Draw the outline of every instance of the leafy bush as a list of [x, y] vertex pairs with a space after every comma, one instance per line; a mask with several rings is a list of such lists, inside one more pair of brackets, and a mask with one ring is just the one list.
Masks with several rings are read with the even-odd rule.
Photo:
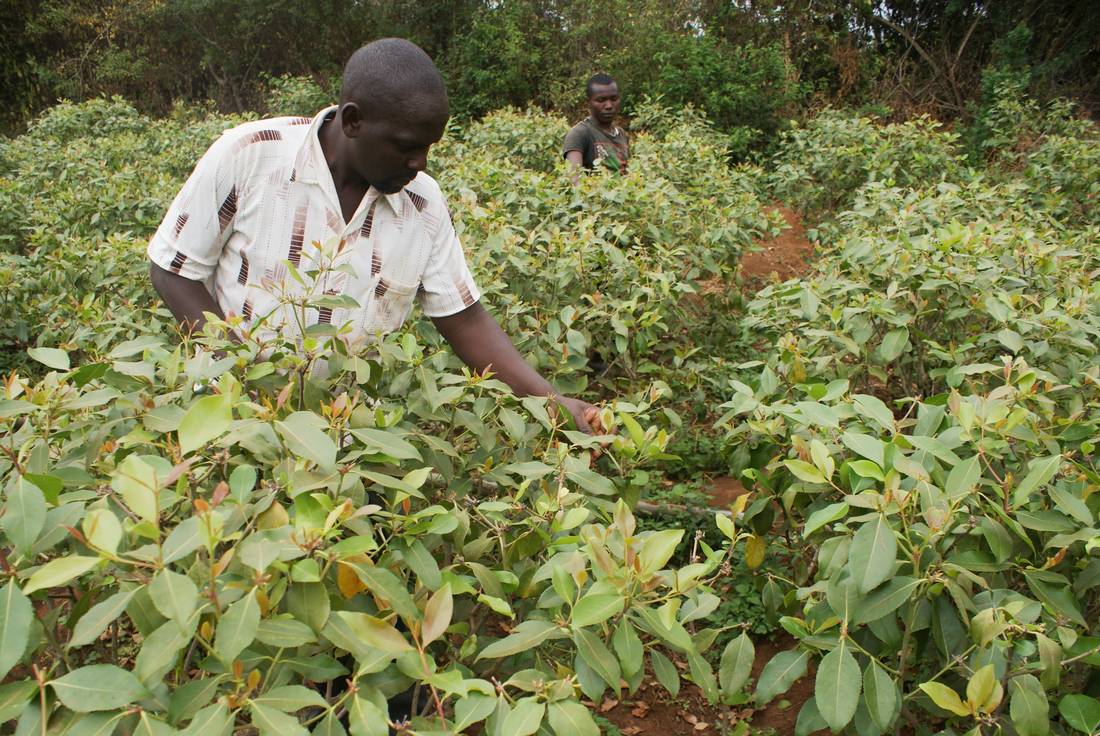
[[[692, 679], [714, 700], [720, 687], [703, 654], [718, 631], [685, 629], [719, 606], [709, 584], [730, 554], [738, 532], [728, 523], [724, 547], [703, 549], [700, 562], [678, 569], [667, 568], [683, 530], [640, 531], [615, 480], [662, 456], [668, 435], [640, 424], [650, 406], [644, 396], [603, 411], [608, 425], [625, 428], [609, 444], [604, 476], [593, 467], [590, 451], [598, 439], [563, 429], [544, 398], [516, 400], [497, 380], [449, 372], [450, 353], [424, 349], [409, 333], [388, 337], [371, 357], [348, 354], [334, 325], [327, 335], [314, 330], [303, 342], [206, 339], [207, 352], [169, 345], [157, 336], [138, 337], [71, 371], [67, 353], [53, 348], [32, 349], [31, 357], [55, 369], [36, 384], [12, 377], [0, 407], [7, 453], [0, 465], [7, 501], [1, 528], [5, 547], [0, 676], [25, 661], [34, 672], [6, 685], [3, 720], [18, 717], [20, 731], [44, 720], [90, 728], [161, 729], [170, 726], [226, 734], [239, 719], [267, 733], [306, 733], [298, 718], [330, 732], [346, 714], [353, 732], [385, 733], [386, 700], [413, 686], [414, 727], [466, 729], [484, 721], [489, 732], [534, 732], [544, 719], [559, 734], [595, 731], [590, 714], [576, 699], [640, 685], [646, 656], [671, 690], [680, 677], [662, 650], [689, 659]], [[314, 309], [336, 242], [326, 244], [317, 263], [297, 273], [304, 294], [286, 301], [292, 309]], [[334, 693], [330, 683], [346, 675], [355, 686]]]
[[268, 77], [265, 81], [266, 108], [271, 116], [307, 116], [311, 117], [324, 108], [337, 102], [339, 98], [339, 79], [331, 79], [324, 87], [312, 77], [302, 76], [282, 75], [277, 77]]
[[1081, 389], [1052, 382], [1021, 359], [1007, 358], [995, 364], [959, 365], [961, 374], [980, 379], [925, 401], [884, 402], [875, 396], [851, 392], [846, 380], [796, 382], [765, 367], [751, 385], [739, 383], [724, 420], [758, 487], [782, 503], [792, 533], [817, 549], [814, 574], [783, 582], [771, 599], [785, 629], [799, 641], [797, 648], [778, 654], [764, 666], [755, 692], [758, 704], [779, 695], [817, 660], [816, 692], [799, 713], [799, 731], [853, 728], [861, 733], [883, 733], [899, 723], [945, 719], [966, 729], [981, 724], [1029, 733], [1046, 733], [1052, 694], [1067, 725], [1087, 731], [1077, 710], [1098, 711], [1100, 702], [1076, 693], [1089, 674], [1097, 648], [1087, 616], [1096, 607], [1097, 566], [1088, 553], [1096, 538], [1097, 442], [1100, 438], [1100, 395], [1096, 359], [1082, 373]]
[[[859, 733], [984, 727], [1022, 734], [1094, 732], [1100, 708], [1091, 688], [1100, 640], [1096, 638], [1100, 414], [1100, 236], [1093, 212], [1097, 144], [1090, 125], [1051, 113], [1041, 134], [973, 171], [958, 163], [953, 138], [924, 119], [891, 126], [830, 111], [785, 136], [773, 169], [728, 166], [729, 147], [697, 110], [639, 105], [630, 173], [586, 175], [574, 188], [558, 149], [568, 121], [531, 110], [504, 110], [466, 127], [454, 125], [431, 159], [487, 302], [530, 360], [565, 390], [611, 398], [602, 417], [618, 434], [595, 439], [570, 430], [544, 399], [516, 399], [494, 378], [469, 375], [427, 321], [411, 323], [367, 354], [348, 355], [335, 328], [311, 331], [302, 345], [227, 341], [219, 323], [198, 344], [168, 340], [173, 324], [146, 284], [143, 244], [198, 155], [232, 119], [185, 106], [154, 122], [117, 101], [58, 106], [26, 135], [0, 145], [0, 278], [8, 375], [0, 399], [0, 600], [0, 721], [17, 720], [16, 732], [228, 733], [235, 725], [268, 733], [384, 733], [387, 699], [411, 689], [418, 731], [594, 734], [599, 725], [579, 701], [637, 689], [650, 672], [674, 697], [687, 679], [712, 702], [763, 707], [817, 665], [815, 696], [801, 707], [797, 730]], [[780, 225], [760, 204], [777, 193], [821, 219], [821, 245], [807, 274], [744, 298], [732, 288], [742, 250]], [[727, 514], [633, 515], [631, 504], [656, 487], [662, 501], [699, 503], [680, 479], [731, 471], [752, 488]], [[798, 643], [768, 660], [750, 688], [757, 636], [779, 625]], [[296, 272], [305, 289], [291, 307], [316, 308], [310, 285], [329, 267], [324, 243], [319, 260]]]
[[964, 189], [947, 183], [921, 193], [874, 187], [863, 190], [855, 210], [840, 215], [835, 229], [850, 233], [830, 250], [814, 276], [764, 288], [747, 307], [748, 316], [742, 323], [746, 341], [781, 345], [791, 377], [798, 382], [808, 376], [848, 378], [870, 391], [886, 384], [893, 395], [930, 396], [944, 380], [953, 388], [962, 380], [959, 365], [996, 361], [1002, 352], [1020, 356], [1058, 381], [1077, 384], [1080, 372], [1096, 360], [1096, 339], [1100, 334], [1100, 295], [1093, 276], [1100, 263], [1095, 229], [1068, 233], [1054, 220], [1018, 203], [1026, 188], [984, 187], [976, 183]]
[[889, 186], [916, 187], [955, 177], [960, 166], [956, 151], [956, 134], [941, 131], [941, 125], [926, 117], [884, 125], [872, 118], [858, 117], [836, 110], [825, 110], [805, 123], [782, 134], [768, 180], [776, 197], [814, 217], [850, 206], [857, 190], [868, 182], [882, 182]]

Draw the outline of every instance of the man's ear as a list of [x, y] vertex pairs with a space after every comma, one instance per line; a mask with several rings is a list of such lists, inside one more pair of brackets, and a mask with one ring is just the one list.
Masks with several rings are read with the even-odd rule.
[[351, 138], [356, 138], [362, 130], [365, 121], [361, 110], [355, 102], [348, 102], [341, 106], [338, 112], [340, 119], [342, 129], [346, 137]]

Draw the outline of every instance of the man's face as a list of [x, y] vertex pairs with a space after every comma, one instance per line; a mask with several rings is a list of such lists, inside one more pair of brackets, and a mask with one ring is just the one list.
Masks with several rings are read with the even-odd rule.
[[610, 125], [618, 114], [621, 107], [621, 102], [618, 88], [616, 83], [606, 84], [596, 84], [592, 86], [592, 92], [588, 99], [591, 116], [603, 125]]
[[344, 131], [350, 140], [349, 151], [351, 167], [376, 190], [388, 194], [400, 191], [420, 172], [426, 169], [429, 149], [442, 138], [448, 117], [445, 105], [421, 105], [382, 114], [365, 113], [357, 124], [349, 125], [345, 118]]

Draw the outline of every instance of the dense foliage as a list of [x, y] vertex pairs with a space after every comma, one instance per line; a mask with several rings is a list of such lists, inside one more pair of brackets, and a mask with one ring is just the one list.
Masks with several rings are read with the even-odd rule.
[[[0, 405], [0, 721], [15, 720], [17, 733], [224, 733], [251, 725], [262, 733], [385, 734], [387, 701], [409, 693], [417, 732], [598, 734], [584, 699], [633, 692], [650, 677], [675, 696], [687, 681], [712, 702], [759, 710], [816, 667], [814, 697], [799, 706], [798, 734], [825, 728], [863, 734], [984, 728], [1025, 735], [1098, 730], [1096, 691], [1100, 466], [1100, 222], [1100, 134], [1063, 104], [1044, 106], [1008, 93], [984, 121], [997, 133], [975, 161], [954, 136], [923, 118], [896, 124], [833, 109], [784, 135], [767, 167], [728, 167], [729, 144], [696, 110], [638, 105], [630, 174], [585, 176], [574, 188], [556, 148], [569, 122], [537, 111], [508, 109], [448, 132], [429, 165], [445, 190], [486, 302], [531, 361], [563, 389], [605, 403], [603, 419], [616, 434], [594, 438], [575, 432], [544, 399], [516, 399], [496, 380], [465, 371], [426, 321], [412, 322], [368, 355], [347, 355], [335, 326], [311, 329], [303, 345], [225, 339], [225, 324], [181, 343], [145, 279], [144, 243], [196, 157], [233, 119], [189, 107], [152, 120], [119, 99], [56, 106], [0, 149], [0, 257], [5, 377]], [[762, 204], [777, 196], [800, 208], [814, 224], [820, 247], [805, 276], [742, 295], [738, 258], [781, 226]], [[667, 499], [699, 473], [735, 473], [749, 489], [726, 514], [634, 515], [637, 500]], [[330, 267], [333, 243], [320, 243], [298, 272], [294, 309], [308, 311], [330, 299], [311, 288]], [[751, 677], [761, 635], [781, 628], [795, 640]], [[310, 89], [285, 83], [279, 103], [298, 113]]]
[[1084, 100], [1095, 110], [1100, 93], [1096, 71], [1100, 58], [1100, 12], [1094, 3], [1071, 0], [879, 0], [855, 3], [842, 0], [763, 0], [717, 3], [657, 0], [414, 0], [400, 5], [338, 0], [302, 4], [264, 0], [8, 0], [0, 11], [6, 33], [0, 39], [0, 72], [6, 83], [0, 93], [0, 125], [9, 130], [60, 98], [80, 100], [121, 93], [145, 111], [165, 112], [176, 99], [196, 103], [210, 98], [226, 111], [268, 110], [267, 79], [288, 75], [314, 78], [326, 89], [354, 48], [375, 37], [402, 36], [419, 43], [436, 59], [448, 80], [455, 112], [475, 118], [507, 104], [581, 111], [583, 82], [593, 71], [608, 71], [622, 80], [628, 106], [646, 95], [703, 107], [740, 156], [771, 145], [774, 131], [792, 113], [827, 103], [846, 105], [876, 104], [977, 121], [978, 132], [1001, 83], [1009, 81], [1045, 98], [1060, 94]]

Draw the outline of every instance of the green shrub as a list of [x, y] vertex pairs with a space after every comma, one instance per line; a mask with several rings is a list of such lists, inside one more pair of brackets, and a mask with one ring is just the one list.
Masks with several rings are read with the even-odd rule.
[[941, 131], [941, 125], [924, 116], [902, 123], [881, 124], [873, 118], [857, 117], [837, 110], [825, 110], [805, 123], [782, 134], [768, 179], [775, 197], [814, 218], [851, 206], [856, 190], [868, 182], [881, 182], [889, 186], [916, 187], [957, 177], [960, 166], [956, 151], [956, 134]]
[[333, 79], [323, 86], [312, 77], [302, 76], [283, 75], [276, 77], [269, 77], [264, 80], [266, 108], [270, 116], [313, 116], [319, 111], [337, 102], [339, 98], [339, 80]]

